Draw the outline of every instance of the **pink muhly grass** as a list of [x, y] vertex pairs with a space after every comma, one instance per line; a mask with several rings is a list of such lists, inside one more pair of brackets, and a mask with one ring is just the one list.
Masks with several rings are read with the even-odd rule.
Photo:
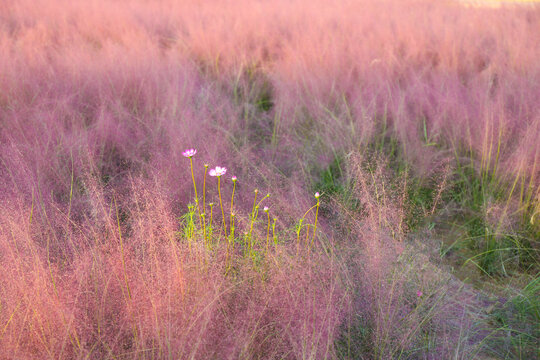
[[[449, 6], [445, 2], [371, 1], [331, 3], [319, 0], [253, 2], [241, 0], [234, 9], [221, 0], [194, 6], [192, 2], [76, 2], [19, 0], [0, 4], [3, 26], [0, 43], [0, 71], [0, 289], [0, 358], [102, 358], [138, 356], [152, 358], [331, 358], [349, 288], [361, 287], [356, 310], [370, 321], [373, 337], [382, 358], [411, 342], [411, 331], [419, 324], [409, 305], [402, 299], [415, 298], [415, 286], [407, 294], [407, 277], [388, 277], [403, 247], [399, 242], [405, 235], [403, 194], [389, 193], [380, 183], [391, 180], [383, 165], [368, 172], [353, 160], [350, 168], [356, 182], [354, 195], [365, 207], [361, 222], [344, 207], [337, 216], [351, 226], [357, 263], [345, 276], [340, 263], [313, 251], [311, 260], [293, 256], [295, 237], [286, 235], [287, 221], [309, 206], [303, 169], [315, 164], [325, 167], [334, 159], [327, 155], [371, 147], [392, 138], [415, 173], [426, 175], [436, 170], [435, 164], [453, 154], [449, 169], [465, 160], [484, 178], [495, 175], [513, 191], [508, 205], [521, 211], [531, 226], [540, 226], [540, 113], [537, 96], [540, 91], [540, 49], [534, 34], [540, 20], [537, 9], [511, 8], [500, 11]], [[243, 264], [239, 284], [224, 275], [223, 261], [205, 262], [212, 252], [194, 251], [188, 256], [187, 245], [178, 239], [177, 215], [189, 191], [189, 175], [177, 165], [183, 156], [189, 157], [195, 198], [199, 203], [192, 161], [197, 151], [183, 147], [203, 138], [209, 162], [229, 163], [242, 154], [242, 182], [253, 186], [264, 181], [273, 190], [272, 213], [281, 213], [278, 245], [274, 219], [272, 230], [279, 265], [270, 262], [268, 282], [257, 281], [258, 270]], [[241, 229], [241, 210], [252, 211], [244, 236], [250, 250], [260, 234], [253, 225], [259, 213], [257, 193], [252, 206], [238, 193], [230, 221]], [[468, 316], [463, 308], [451, 302], [435, 313], [436, 327], [445, 328]], [[206, 220], [206, 166], [201, 207], [197, 204], [207, 246], [212, 242], [213, 203]], [[264, 88], [274, 106], [267, 111], [257, 108]], [[446, 338], [449, 355], [456, 343], [453, 333]], [[315, 220], [312, 241], [323, 238]], [[306, 221], [297, 230], [311, 231]], [[231, 93], [239, 94], [237, 103], [231, 101]], [[200, 264], [208, 264], [207, 272], [200, 271]], [[220, 194], [225, 237], [227, 232]], [[231, 33], [231, 24], [243, 25]], [[432, 301], [423, 294], [421, 304]], [[391, 282], [394, 292], [382, 286]], [[356, 281], [340, 283], [349, 276]]]

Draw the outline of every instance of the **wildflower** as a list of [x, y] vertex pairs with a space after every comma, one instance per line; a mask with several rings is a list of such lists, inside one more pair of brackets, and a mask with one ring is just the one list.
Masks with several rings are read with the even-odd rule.
[[227, 169], [224, 167], [222, 167], [216, 166], [216, 168], [209, 171], [209, 175], [215, 177], [220, 177], [226, 173]]
[[319, 192], [316, 192], [315, 194], [315, 198], [317, 198], [317, 200], [320, 196]]
[[193, 149], [188, 149], [183, 152], [182, 155], [185, 157], [190, 158], [194, 156], [196, 154], [197, 150], [192, 148]]
[[269, 207], [265, 206], [263, 210], [266, 212], [270, 211], [269, 210]]
[[234, 176], [231, 178], [233, 182], [236, 182], [237, 181], [237, 177], [235, 176]]
[[419, 297], [422, 297], [423, 293], [423, 292], [419, 290], [417, 293], [418, 298]]

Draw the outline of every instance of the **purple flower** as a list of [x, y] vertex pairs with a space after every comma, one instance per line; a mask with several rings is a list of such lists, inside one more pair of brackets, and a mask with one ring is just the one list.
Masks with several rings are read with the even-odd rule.
[[209, 175], [212, 176], [216, 177], [220, 177], [226, 173], [227, 169], [224, 167], [222, 167], [216, 166], [216, 168], [209, 171]]
[[196, 154], [197, 150], [192, 148], [193, 149], [188, 149], [183, 152], [182, 155], [185, 157], [190, 158], [194, 156]]

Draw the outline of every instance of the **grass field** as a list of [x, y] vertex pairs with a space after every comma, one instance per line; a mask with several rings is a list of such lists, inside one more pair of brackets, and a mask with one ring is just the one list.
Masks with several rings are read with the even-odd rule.
[[448, 2], [413, 0], [174, 1], [170, 0], [0, 0], [0, 359], [539, 359], [540, 332], [540, 6], [467, 7]]

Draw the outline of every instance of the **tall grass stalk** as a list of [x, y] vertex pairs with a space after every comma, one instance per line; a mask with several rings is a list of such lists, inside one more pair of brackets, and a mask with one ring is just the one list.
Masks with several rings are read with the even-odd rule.
[[232, 237], [234, 232], [233, 229], [233, 224], [234, 218], [233, 220], [234, 214], [234, 198], [236, 186], [237, 179], [236, 176], [233, 176], [232, 178], [233, 184], [233, 188], [231, 198], [230, 215], [230, 219], [231, 237]]
[[313, 237], [311, 241], [310, 247], [311, 249], [313, 245], [315, 240], [316, 234], [317, 224], [319, 211], [320, 203], [319, 197], [320, 199], [320, 195], [317, 191], [317, 193], [315, 193], [316, 201], [317, 199], [316, 210], [315, 219], [313, 233]]
[[224, 213], [222, 198], [221, 193], [221, 176], [218, 176], [218, 192], [220, 205], [222, 216], [223, 227], [224, 233], [223, 233], [226, 238], [227, 236], [227, 231], [225, 218]]
[[[206, 180], [209, 164], [205, 163], [204, 165], [204, 169], [203, 186], [203, 214], [206, 214]], [[206, 224], [205, 225], [206, 227]]]
[[211, 245], [210, 241], [212, 236], [211, 236], [213, 232], [213, 210], [214, 204], [212, 201], [210, 204], [209, 202], [210, 210], [210, 215], [209, 226], [208, 228], [209, 232], [207, 242], [207, 243], [210, 247]]
[[248, 235], [249, 248], [251, 252], [252, 246], [252, 239], [253, 225], [255, 221], [256, 217], [256, 212], [259, 210], [256, 208], [258, 193], [258, 189], [255, 189], [254, 192], [255, 194], [251, 212], [250, 217], [250, 225]]
[[197, 209], [199, 223], [202, 230], [203, 226], [201, 215], [201, 212], [198, 195], [197, 190], [196, 183], [194, 175], [193, 164], [192, 156], [189, 156], [191, 175], [194, 188], [195, 196], [196, 209]]
[[266, 241], [266, 252], [267, 254], [269, 250], [269, 246], [270, 228], [270, 219], [269, 208], [265, 206], [264, 210], [267, 215], [267, 224]]

